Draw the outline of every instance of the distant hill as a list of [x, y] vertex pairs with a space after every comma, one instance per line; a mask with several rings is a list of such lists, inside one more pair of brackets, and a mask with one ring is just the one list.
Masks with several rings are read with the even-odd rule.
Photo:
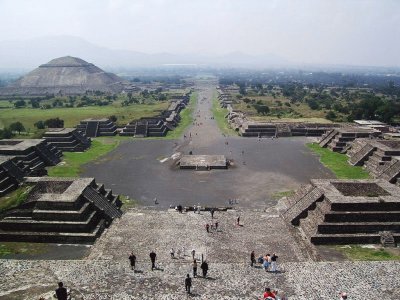
[[44, 37], [21, 41], [4, 41], [0, 42], [0, 68], [5, 69], [31, 69], [55, 57], [60, 57], [68, 55], [78, 57], [82, 57], [90, 61], [103, 68], [157, 67], [157, 66], [173, 64], [187, 64], [202, 65], [220, 67], [226, 66], [233, 67], [258, 67], [281, 66], [289, 63], [279, 56], [269, 54], [261, 56], [254, 56], [238, 52], [233, 52], [225, 55], [215, 56], [198, 55], [194, 54], [180, 55], [168, 53], [147, 54], [139, 52], [124, 50], [115, 50], [97, 46], [81, 38], [68, 36], [55, 36], [53, 37]]

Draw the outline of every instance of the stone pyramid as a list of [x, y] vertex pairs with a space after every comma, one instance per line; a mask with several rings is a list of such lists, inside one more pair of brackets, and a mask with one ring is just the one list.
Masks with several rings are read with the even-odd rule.
[[123, 90], [126, 83], [123, 79], [112, 73], [107, 73], [93, 64], [85, 61], [79, 58], [68, 56], [54, 59], [47, 63], [40, 66], [7, 87], [0, 89], [0, 95], [45, 95], [49, 94], [62, 95], [72, 95], [83, 94], [87, 91], [100, 91], [104, 92], [117, 93]]

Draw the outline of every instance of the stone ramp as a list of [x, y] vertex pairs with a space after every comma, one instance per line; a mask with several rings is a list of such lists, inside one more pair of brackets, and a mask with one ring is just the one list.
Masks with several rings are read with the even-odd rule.
[[338, 133], [334, 128], [333, 130], [329, 131], [324, 135], [322, 136], [320, 142], [319, 140], [319, 145], [322, 147], [326, 147], [330, 142]]
[[108, 199], [102, 195], [98, 193], [91, 187], [87, 187], [83, 192], [83, 196], [90, 202], [94, 204], [96, 208], [104, 213], [107, 220], [111, 221], [115, 218], [118, 218], [122, 216], [122, 212], [114, 205], [110, 203]]
[[393, 163], [384, 171], [383, 171], [379, 177], [393, 183], [397, 182], [397, 178], [400, 177], [400, 157], [397, 157], [393, 159]]
[[349, 161], [351, 165], [355, 166], [359, 166], [363, 164], [365, 160], [369, 159], [368, 158], [376, 149], [374, 146], [368, 143], [366, 143], [359, 151], [350, 157]]

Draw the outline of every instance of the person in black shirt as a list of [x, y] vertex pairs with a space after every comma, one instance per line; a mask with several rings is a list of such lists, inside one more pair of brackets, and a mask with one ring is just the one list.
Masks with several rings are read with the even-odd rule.
[[58, 289], [55, 290], [57, 299], [60, 300], [66, 300], [68, 299], [68, 295], [67, 290], [64, 286], [63, 288], [63, 282], [59, 282], [58, 285], [59, 286]]
[[153, 272], [154, 268], [156, 268], [155, 265], [156, 258], [156, 254], [153, 250], [149, 255], [151, 259], [152, 266], [151, 268]]
[[190, 294], [190, 290], [192, 283], [192, 279], [191, 279], [189, 274], [187, 274], [187, 277], [185, 279], [185, 289], [188, 294]]
[[133, 270], [135, 270], [135, 267], [136, 257], [133, 253], [133, 251], [129, 257], [131, 268]]
[[276, 272], [277, 270], [277, 261], [278, 257], [274, 252], [273, 255], [271, 257], [271, 270], [272, 272]]
[[202, 269], [203, 277], [206, 278], [208, 270], [208, 264], [205, 260], [201, 265], [200, 268]]
[[250, 256], [251, 262], [251, 267], [253, 267], [253, 264], [256, 262], [255, 255], [254, 251], [252, 251]]

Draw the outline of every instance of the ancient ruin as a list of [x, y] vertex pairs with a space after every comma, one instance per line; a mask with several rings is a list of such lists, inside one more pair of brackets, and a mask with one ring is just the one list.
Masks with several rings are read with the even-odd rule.
[[77, 95], [92, 91], [98, 91], [110, 93], [117, 93], [123, 91], [127, 84], [123, 79], [112, 73], [107, 73], [93, 64], [85, 61], [79, 58], [68, 56], [57, 58], [45, 64], [41, 65], [37, 68], [10, 85], [0, 89], [0, 95], [32, 96], [35, 95], [41, 96], [46, 95]]
[[6, 241], [60, 243], [92, 243], [99, 237], [105, 227], [109, 226], [114, 219], [121, 217], [122, 213], [119, 209], [121, 205], [118, 195], [114, 195], [111, 190], [106, 190], [103, 185], [96, 183], [94, 178], [84, 178], [76, 179], [66, 178], [28, 177], [25, 184], [30, 187], [29, 192], [22, 204], [15, 208], [6, 211], [0, 215], [0, 241]]
[[87, 138], [85, 133], [79, 131], [75, 128], [50, 128], [43, 136], [47, 143], [57, 148], [62, 151], [71, 152], [82, 152], [89, 148], [91, 143], [90, 138]]
[[49, 144], [43, 139], [10, 139], [8, 140], [0, 140], [0, 155], [14, 157], [16, 162], [25, 173], [25, 174], [33, 176], [39, 175], [39, 176], [47, 174], [45, 167], [48, 166], [53, 166], [58, 164], [62, 155], [61, 151]]
[[400, 176], [400, 140], [386, 140], [356, 139], [347, 154], [349, 157], [349, 163], [358, 166], [363, 166], [376, 178], [381, 178], [387, 180], [392, 183], [397, 183]]
[[400, 201], [400, 188], [384, 180], [350, 180], [312, 179], [311, 183], [301, 188], [293, 195], [286, 199], [287, 208], [282, 216], [293, 225], [297, 226], [313, 244], [379, 244], [381, 240], [381, 231], [390, 232], [395, 242], [400, 242], [400, 225], [399, 221]]
[[346, 153], [351, 147], [354, 140], [358, 138], [368, 138], [380, 136], [381, 132], [372, 128], [352, 127], [346, 127], [333, 129], [325, 133], [320, 139], [319, 144], [322, 147], [328, 148], [335, 152]]
[[179, 115], [182, 109], [185, 108], [189, 100], [190, 92], [180, 99], [176, 99], [171, 102], [168, 109], [162, 112], [159, 116], [148, 118], [141, 118], [141, 119], [132, 121], [123, 128], [120, 133], [121, 136], [150, 137], [156, 137], [165, 136], [169, 130], [174, 130], [180, 121], [180, 117]]
[[77, 129], [81, 132], [87, 137], [109, 136], [113, 136], [117, 134], [117, 128], [114, 122], [107, 118], [97, 119], [93, 118], [89, 118], [89, 119], [82, 120], [78, 126], [77, 124]]
[[17, 160], [15, 156], [0, 156], [0, 197], [1, 197], [14, 190], [18, 188], [18, 187], [23, 181], [24, 174], [22, 162]]

